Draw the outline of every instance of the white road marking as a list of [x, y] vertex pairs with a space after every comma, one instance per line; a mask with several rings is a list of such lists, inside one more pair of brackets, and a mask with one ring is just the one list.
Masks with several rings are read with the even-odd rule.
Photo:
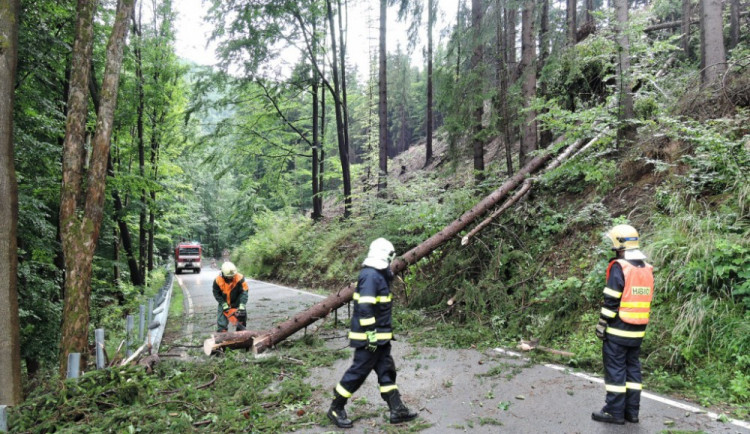
[[[642, 390], [641, 396], [667, 405], [695, 413], [705, 414], [714, 420], [718, 420], [722, 415], [704, 410], [698, 407], [665, 398]], [[559, 371], [568, 373], [575, 376], [604, 385], [604, 379], [583, 373], [570, 371], [567, 367], [551, 364], [544, 364], [543, 366]], [[526, 361], [530, 359], [524, 357], [519, 353], [501, 348], [495, 348], [494, 351], [503, 354], [519, 358]], [[740, 420], [725, 418], [730, 423], [750, 430], [750, 423]]]
[[183, 283], [182, 279], [181, 278], [177, 278], [177, 280], [188, 302], [188, 314], [193, 316], [194, 312], [194, 307], [193, 302], [188, 289], [187, 288]]

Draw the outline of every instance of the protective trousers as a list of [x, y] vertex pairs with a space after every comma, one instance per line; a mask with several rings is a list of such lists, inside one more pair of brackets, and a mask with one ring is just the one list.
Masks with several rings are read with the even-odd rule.
[[603, 341], [603, 361], [605, 373], [606, 403], [603, 410], [616, 418], [623, 418], [625, 414], [637, 418], [639, 413], [639, 405], [642, 386], [641, 365], [639, 360], [640, 346], [626, 346], [615, 343], [610, 339]]
[[377, 373], [381, 395], [396, 389], [396, 373], [395, 364], [391, 355], [391, 345], [389, 341], [388, 343], [379, 346], [375, 352], [371, 352], [364, 348], [356, 348], [352, 364], [343, 376], [336, 388], [337, 393], [345, 398], [350, 398], [355, 391], [362, 385], [371, 371], [373, 370]]

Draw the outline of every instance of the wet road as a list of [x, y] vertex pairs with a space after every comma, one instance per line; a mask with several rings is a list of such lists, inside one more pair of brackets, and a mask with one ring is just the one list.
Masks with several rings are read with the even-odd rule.
[[[519, 354], [501, 349], [485, 351], [414, 347], [406, 340], [398, 340], [393, 347], [398, 373], [400, 389], [408, 405], [420, 410], [421, 420], [431, 425], [423, 432], [534, 433], [648, 433], [670, 432], [750, 433], [750, 423], [743, 421], [718, 422], [713, 411], [674, 398], [657, 395], [645, 390], [642, 398], [640, 423], [617, 426], [595, 422], [590, 419], [591, 411], [603, 406], [604, 388], [600, 377], [569, 371], [563, 366], [530, 364]], [[250, 285], [248, 307], [248, 329], [263, 330], [322, 300], [323, 296], [291, 288], [248, 279]], [[200, 343], [216, 330], [217, 303], [212, 294], [212, 284], [219, 271], [205, 266], [200, 274], [182, 274], [175, 277], [183, 291], [186, 317], [184, 335], [187, 342]], [[353, 433], [380, 431], [389, 425], [382, 417], [365, 416], [373, 411], [383, 413], [386, 408], [379, 395], [375, 377], [371, 375], [353, 398], [366, 397], [365, 403], [355, 401], [349, 411], [355, 422]], [[314, 369], [307, 381], [321, 388], [316, 391], [313, 406], [323, 413], [330, 402], [330, 390], [351, 363], [351, 359], [341, 359], [332, 367]], [[339, 347], [346, 344], [344, 327], [334, 330], [326, 330], [323, 334], [341, 334], [332, 344]], [[309, 428], [303, 432], [330, 432], [332, 425]], [[346, 321], [347, 307], [339, 309], [339, 320]]]
[[[324, 296], [255, 280], [245, 278], [249, 285], [249, 296], [247, 306], [248, 319], [246, 327], [250, 330], [265, 330], [322, 300]], [[213, 298], [212, 287], [214, 279], [219, 275], [220, 271], [213, 269], [206, 264], [197, 275], [189, 272], [175, 276], [184, 296], [184, 314], [189, 317], [185, 327], [185, 336], [189, 341], [203, 340], [216, 331], [217, 309], [217, 301]], [[345, 320], [348, 308], [344, 307], [339, 310], [339, 319]], [[300, 334], [305, 333], [301, 329]]]

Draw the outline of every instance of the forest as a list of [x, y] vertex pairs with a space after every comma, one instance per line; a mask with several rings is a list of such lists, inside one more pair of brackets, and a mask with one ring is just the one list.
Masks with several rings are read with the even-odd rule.
[[[405, 265], [395, 284], [399, 328], [431, 327], [436, 335], [423, 344], [460, 348], [514, 345], [521, 339], [535, 338], [551, 347], [577, 349], [567, 364], [574, 369], [601, 370], [601, 348], [594, 334], [610, 251], [602, 235], [612, 225], [626, 223], [637, 227], [656, 278], [655, 306], [642, 352], [645, 380], [653, 389], [724, 408], [730, 416], [748, 419], [750, 407], [750, 3], [742, 0], [457, 0], [449, 11], [439, 0], [208, 0], [204, 21], [211, 26], [218, 64], [203, 66], [177, 56], [179, 2], [170, 0], [0, 0], [0, 353], [0, 404], [20, 405], [63, 380], [69, 352], [92, 354], [93, 328], [118, 325], [163, 283], [177, 241], [200, 240], [206, 257], [219, 258], [224, 248], [246, 276], [331, 293], [354, 281], [370, 240], [387, 236], [400, 256], [433, 238], [430, 249]], [[366, 14], [373, 35], [367, 46], [349, 46], [349, 14]], [[489, 203], [448, 236], [445, 229], [479, 203]], [[396, 22], [406, 43], [386, 46], [386, 36]], [[494, 202], [482, 202], [514, 178], [518, 180]], [[364, 51], [370, 61], [366, 70], [351, 59]]]

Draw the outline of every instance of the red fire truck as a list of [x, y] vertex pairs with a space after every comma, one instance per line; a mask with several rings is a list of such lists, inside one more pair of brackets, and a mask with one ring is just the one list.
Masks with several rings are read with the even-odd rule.
[[175, 248], [175, 274], [179, 274], [185, 270], [193, 270], [197, 273], [200, 273], [201, 267], [201, 262], [202, 248], [199, 242], [181, 242]]

